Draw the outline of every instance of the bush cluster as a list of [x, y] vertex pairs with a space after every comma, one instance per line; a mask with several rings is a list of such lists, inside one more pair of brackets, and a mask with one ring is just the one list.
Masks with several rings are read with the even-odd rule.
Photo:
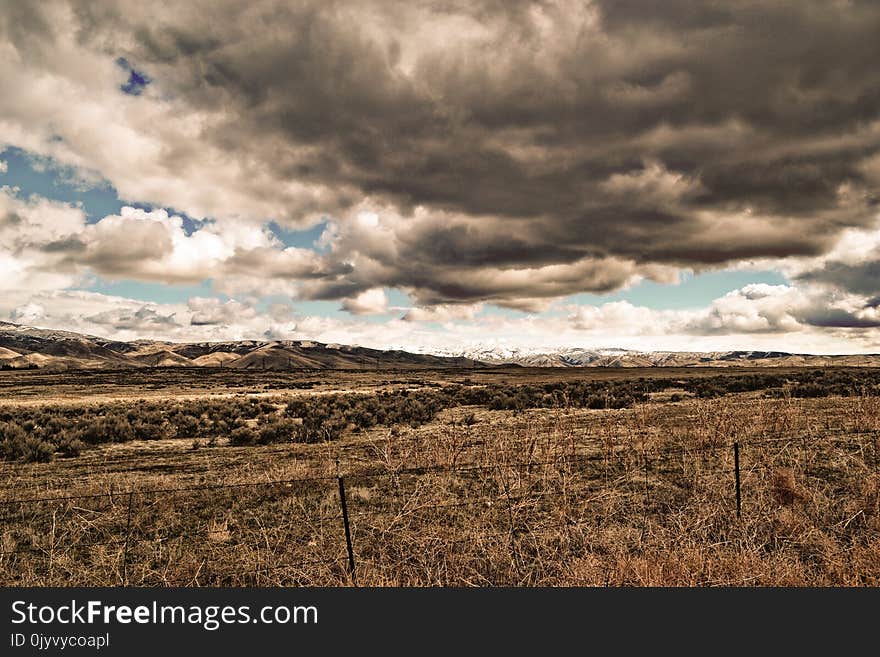
[[766, 396], [819, 397], [829, 396], [880, 395], [880, 370], [813, 370], [796, 372], [775, 372], [688, 377], [673, 381], [668, 378], [633, 378], [608, 381], [569, 381], [538, 384], [441, 385], [364, 394], [313, 395], [292, 401], [245, 397], [152, 402], [144, 401], [97, 404], [92, 406], [12, 407], [0, 408], [0, 457], [6, 460], [45, 461], [57, 456], [75, 456], [92, 445], [142, 440], [181, 438], [214, 445], [218, 439], [228, 437], [232, 445], [260, 445], [289, 442], [310, 443], [337, 439], [344, 431], [361, 431], [376, 426], [406, 425], [416, 427], [431, 421], [441, 410], [470, 405], [517, 412], [537, 408], [621, 409], [647, 399], [649, 394], [675, 386], [703, 399], [735, 393], [763, 390]]

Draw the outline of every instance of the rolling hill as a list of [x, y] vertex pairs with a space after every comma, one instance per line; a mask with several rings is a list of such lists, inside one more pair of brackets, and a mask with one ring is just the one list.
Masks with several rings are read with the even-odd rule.
[[165, 367], [221, 367], [235, 369], [287, 370], [292, 369], [357, 369], [396, 368], [400, 369], [478, 367], [483, 365], [465, 357], [446, 357], [395, 350], [387, 351], [344, 345], [331, 345], [310, 341], [245, 341], [198, 343], [177, 343], [143, 340], [128, 342], [114, 341], [73, 332], [38, 328], [0, 321], [0, 369], [103, 369]]

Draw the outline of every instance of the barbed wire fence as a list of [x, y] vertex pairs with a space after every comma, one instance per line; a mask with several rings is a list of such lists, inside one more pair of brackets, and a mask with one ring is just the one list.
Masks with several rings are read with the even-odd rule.
[[[622, 448], [593, 453], [560, 453], [550, 458], [365, 468], [346, 471], [336, 462], [336, 473], [273, 480], [125, 490], [75, 495], [24, 496], [0, 500], [0, 571], [8, 586], [27, 573], [53, 583], [77, 565], [88, 572], [89, 584], [121, 585], [192, 585], [257, 582], [268, 573], [282, 571], [280, 582], [315, 581], [316, 572], [336, 581], [356, 585], [360, 567], [382, 568], [385, 547], [429, 542], [434, 550], [453, 552], [460, 546], [480, 546], [492, 541], [509, 546], [510, 560], [518, 562], [519, 540], [553, 532], [588, 532], [598, 521], [583, 512], [612, 493], [628, 495], [630, 515], [640, 506], [645, 527], [650, 517], [682, 506], [683, 497], [663, 491], [693, 490], [703, 479], [723, 490], [720, 501], [732, 520], [749, 515], [753, 478], [761, 472], [798, 468], [802, 476], [826, 479], [835, 475], [824, 460], [811, 472], [811, 451], [833, 450], [837, 461], [856, 454], [880, 473], [877, 432], [867, 432], [816, 444], [804, 435], [694, 446]], [[453, 482], [441, 491], [457, 490], [460, 496], [432, 502], [432, 477], [447, 477]], [[456, 530], [450, 538], [418, 531], [434, 522]], [[183, 561], [190, 568], [187, 577], [169, 577], [168, 572]], [[233, 533], [248, 539], [234, 542]], [[474, 494], [481, 484], [485, 492]]]

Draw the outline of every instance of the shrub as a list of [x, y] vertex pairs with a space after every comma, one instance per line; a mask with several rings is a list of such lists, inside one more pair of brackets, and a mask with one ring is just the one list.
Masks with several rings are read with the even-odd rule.
[[62, 432], [57, 435], [56, 442], [56, 447], [63, 457], [67, 457], [67, 458], [79, 456], [86, 446], [82, 441], [66, 432]]
[[233, 430], [230, 435], [230, 444], [237, 446], [245, 446], [258, 444], [259, 434], [252, 428], [248, 426], [242, 426]]
[[178, 413], [176, 417], [174, 418], [173, 423], [176, 428], [176, 435], [180, 438], [192, 438], [198, 435], [200, 427], [199, 419], [188, 414], [182, 413]]
[[35, 436], [28, 436], [23, 446], [20, 448], [18, 458], [25, 463], [34, 462], [48, 462], [52, 460], [55, 451], [52, 444]]
[[52, 444], [28, 432], [16, 423], [4, 423], [0, 428], [0, 450], [5, 460], [17, 460], [25, 462], [47, 462], [52, 460], [54, 451]]
[[134, 429], [126, 417], [116, 414], [109, 414], [91, 422], [86, 421], [79, 431], [78, 438], [86, 443], [93, 444], [112, 442], [125, 442], [134, 440], [135, 436]]
[[285, 419], [269, 423], [262, 426], [259, 431], [258, 438], [258, 442], [263, 445], [286, 442], [292, 442], [298, 434], [301, 425], [289, 419]]

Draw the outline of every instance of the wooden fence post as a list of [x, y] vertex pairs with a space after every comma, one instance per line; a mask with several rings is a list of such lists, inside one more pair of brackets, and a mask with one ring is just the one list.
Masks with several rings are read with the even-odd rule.
[[739, 442], [734, 442], [734, 450], [735, 482], [736, 496], [737, 518], [741, 518], [742, 505], [741, 498], [740, 460], [739, 455]]
[[338, 473], [338, 484], [342, 515], [345, 534], [348, 557], [349, 572], [353, 583], [356, 587], [356, 576], [354, 556], [350, 528], [347, 506], [344, 483], [343, 477]]

